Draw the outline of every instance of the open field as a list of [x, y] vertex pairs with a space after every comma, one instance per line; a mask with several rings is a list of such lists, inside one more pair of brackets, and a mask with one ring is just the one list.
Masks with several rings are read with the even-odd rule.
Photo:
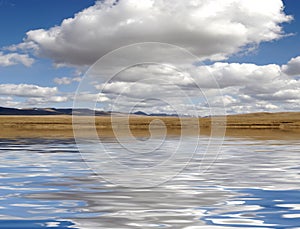
[[[226, 125], [227, 130], [226, 133], [227, 136], [255, 136], [269, 138], [283, 138], [292, 137], [296, 139], [300, 137], [300, 112], [285, 112], [281, 113], [259, 113], [235, 115], [226, 116], [227, 122], [218, 122], [216, 126], [222, 126]], [[10, 138], [42, 137], [73, 138], [72, 116], [63, 115], [46, 116], [0, 116], [0, 138]], [[189, 129], [190, 128], [197, 128], [194, 123], [199, 121], [200, 129], [200, 134], [210, 134], [211, 122], [211, 118], [184, 118], [184, 126], [182, 126], [179, 117], [130, 116], [129, 122], [132, 133], [136, 136], [149, 136], [149, 125], [152, 121], [151, 128], [154, 132], [159, 133], [163, 127], [162, 123], [156, 121], [152, 122], [154, 120], [159, 120], [163, 121], [166, 127], [168, 135], [177, 135], [181, 133], [181, 128]], [[77, 116], [76, 122], [80, 123], [81, 134], [88, 136], [90, 130], [89, 123], [95, 122], [99, 136], [104, 137], [114, 136], [111, 124], [111, 117], [107, 116], [98, 116], [94, 119], [87, 116]], [[125, 130], [127, 125], [124, 121], [124, 117], [115, 117], [115, 124], [118, 131]]]

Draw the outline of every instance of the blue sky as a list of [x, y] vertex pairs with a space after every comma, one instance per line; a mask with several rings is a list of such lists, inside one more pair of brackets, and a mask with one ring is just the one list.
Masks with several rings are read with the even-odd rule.
[[[0, 0], [0, 27], [2, 28], [5, 35], [0, 37], [0, 47], [3, 47], [22, 42], [27, 31], [42, 28], [46, 29], [60, 24], [63, 19], [71, 17], [78, 12], [94, 4], [95, 0], [61, 0], [57, 1], [23, 0]], [[55, 86], [53, 79], [56, 77], [74, 76], [74, 68], [56, 68], [52, 66], [52, 60], [45, 58], [38, 58], [33, 66], [28, 68], [22, 65], [16, 65], [9, 67], [1, 67], [1, 83], [10, 83], [17, 84], [21, 83], [32, 84], [36, 84], [42, 86]], [[63, 88], [62, 89], [67, 91], [74, 90], [74, 87], [70, 88]]]
[[[174, 40], [169, 34], [159, 27], [161, 14], [155, 15], [149, 5], [137, 5], [129, 0], [124, 0], [114, 4], [106, 0], [107, 5], [98, 7], [94, 0], [63, 0], [57, 1], [43, 0], [0, 0], [0, 26], [2, 33], [0, 40], [0, 52], [3, 57], [2, 64], [0, 58], [0, 106], [7, 106], [26, 107], [30, 106], [43, 107], [72, 107], [72, 97], [84, 72], [91, 63], [102, 55], [119, 47], [141, 41], [158, 41], [177, 44], [185, 48], [185, 40], [187, 49], [202, 58], [202, 53], [195, 48], [195, 44], [189, 44], [189, 34], [180, 36]], [[220, 85], [230, 85], [222, 88], [226, 107], [229, 112], [254, 111], [265, 111], [298, 110], [297, 102], [298, 98], [290, 94], [298, 91], [298, 59], [288, 65], [292, 58], [300, 56], [299, 30], [300, 26], [300, 1], [290, 0], [284, 0], [284, 15], [292, 15], [295, 20], [281, 19], [283, 23], [273, 20], [269, 15], [275, 13], [279, 14], [278, 7], [268, 14], [272, 7], [265, 6], [266, 11], [265, 19], [282, 27], [285, 35], [272, 34], [273, 38], [266, 41], [263, 33], [269, 28], [260, 28], [259, 23], [252, 28], [259, 30], [256, 50], [246, 51], [242, 48], [253, 45], [254, 36], [244, 37], [239, 33], [235, 36], [241, 36], [241, 46], [230, 44], [217, 40], [220, 44], [208, 50], [209, 54], [203, 57], [204, 62], [211, 66], [211, 71], [217, 71], [222, 75]], [[291, 80], [286, 88], [279, 88], [283, 92], [279, 95], [274, 93], [279, 89], [274, 89], [273, 94], [260, 93], [254, 94], [249, 93], [249, 79], [244, 80], [240, 85], [229, 84], [234, 81], [231, 76], [226, 76], [222, 69], [215, 63], [225, 63], [224, 67], [236, 72], [234, 63], [244, 64], [252, 63], [261, 71], [274, 72], [276, 67], [281, 69], [282, 73], [277, 77], [279, 85], [286, 76]], [[62, 20], [75, 17], [74, 21], [92, 24], [87, 26], [100, 31], [92, 34], [89, 42], [88, 30], [82, 29], [83, 36], [82, 41], [83, 48], [93, 42], [99, 41], [99, 56], [94, 49], [72, 50], [80, 39], [80, 23], [68, 23], [65, 27], [61, 25]], [[123, 19], [127, 24], [140, 16], [139, 11], [151, 14], [158, 24], [140, 34], [138, 24], [127, 25], [126, 30], [117, 27]], [[66, 50], [56, 50], [54, 46], [50, 46], [43, 33], [37, 30], [51, 31], [57, 25], [62, 35], [51, 35], [47, 38], [58, 38], [56, 46], [62, 45]], [[192, 23], [198, 23], [189, 18], [192, 13], [188, 7], [179, 15], [174, 15], [182, 18], [187, 17], [187, 25], [178, 25], [178, 32], [184, 31]], [[50, 95], [44, 97], [30, 93], [14, 93], [14, 90], [36, 90], [49, 90]], [[236, 13], [236, 9], [224, 8], [222, 18], [216, 17], [216, 22], [221, 26], [226, 26], [226, 10]], [[104, 28], [113, 28], [117, 32], [111, 39], [112, 46], [109, 42], [109, 30]], [[85, 21], [83, 15], [93, 15], [100, 20], [95, 22], [90, 19]], [[201, 40], [207, 34], [196, 31], [191, 31]], [[22, 60], [14, 57], [10, 58], [11, 53], [25, 55]], [[71, 38], [70, 42], [60, 43], [59, 39], [64, 39], [68, 34]], [[169, 3], [157, 3], [157, 9], [168, 6]], [[175, 7], [185, 7], [184, 3], [174, 3]], [[83, 56], [77, 58], [71, 55], [72, 51]], [[253, 18], [262, 16], [253, 11]], [[286, 72], [292, 72], [284, 69], [295, 69], [291, 75]], [[35, 44], [35, 51], [30, 48], [31, 43]], [[243, 24], [245, 20], [233, 18]], [[274, 81], [274, 76], [269, 76], [270, 81]], [[19, 45], [16, 49], [12, 49], [12, 45]], [[274, 69], [267, 69], [271, 63]], [[247, 5], [251, 10], [255, 9], [255, 7]], [[27, 31], [37, 31], [28, 35]], [[255, 69], [248, 64], [247, 69]], [[91, 10], [82, 12], [86, 7]], [[225, 34], [223, 40], [227, 39], [228, 34]], [[223, 45], [225, 45], [213, 53], [218, 47]], [[282, 105], [287, 102], [292, 106]], [[281, 1], [275, 0], [279, 6]], [[250, 78], [254, 74], [247, 73]], [[287, 99], [286, 101], [280, 97], [281, 95]], [[156, 111], [164, 111], [158, 107]], [[52, 95], [53, 99], [46, 100]], [[73, 16], [80, 12], [80, 16]], [[273, 87], [267, 83], [266, 87]], [[110, 99], [111, 94], [105, 96]], [[259, 66], [268, 66], [263, 69]], [[269, 34], [274, 29], [270, 28]], [[201, 19], [201, 15], [195, 15]], [[145, 19], [144, 23], [150, 23]], [[212, 55], [218, 55], [217, 59]], [[238, 65], [240, 71], [242, 65]], [[163, 22], [161, 27], [166, 26]], [[11, 63], [5, 62], [9, 59]], [[199, 25], [195, 24], [194, 29]], [[97, 36], [95, 40], [93, 36]]]
[[248, 62], [260, 64], [271, 64], [269, 63], [284, 64], [293, 57], [299, 56], [300, 44], [300, 11], [299, 12], [300, 6], [300, 1], [290, 0], [284, 0], [285, 10], [284, 10], [287, 14], [292, 15], [295, 19], [290, 23], [286, 23], [282, 25], [286, 34], [293, 34], [277, 41], [269, 42], [262, 43], [258, 49], [254, 52], [248, 55], [240, 57], [241, 56], [229, 58], [231, 62]]

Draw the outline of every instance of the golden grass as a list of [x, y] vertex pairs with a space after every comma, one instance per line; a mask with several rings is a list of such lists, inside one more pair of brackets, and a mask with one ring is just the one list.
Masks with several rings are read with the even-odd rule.
[[[253, 137], [282, 139], [283, 138], [292, 137], [296, 139], [300, 137], [300, 112], [283, 112], [281, 113], [258, 113], [235, 115], [227, 116], [226, 131], [226, 136], [245, 137], [251, 136]], [[73, 138], [72, 116], [62, 115], [60, 116], [0, 116], [0, 138]], [[132, 133], [136, 136], [150, 136], [149, 125], [151, 122], [154, 129], [158, 134], [163, 126], [151, 121], [159, 119], [164, 122], [168, 135], [181, 135], [181, 128], [191, 128], [191, 126], [182, 127], [179, 117], [158, 117], [136, 116], [131, 116], [129, 122]], [[95, 117], [95, 121], [98, 133], [100, 137], [114, 136], [111, 125], [111, 117], [104, 117]], [[188, 118], [184, 118], [184, 123], [193, 123], [199, 120], [200, 129], [200, 134], [210, 134], [211, 124], [211, 118], [205, 118], [196, 119]], [[85, 120], [92, 120], [91, 117], [78, 116], [76, 121], [80, 122], [81, 134], [88, 136], [90, 129]], [[121, 133], [124, 128], [124, 117], [115, 117], [116, 125]], [[221, 126], [225, 124], [221, 122], [217, 124]]]

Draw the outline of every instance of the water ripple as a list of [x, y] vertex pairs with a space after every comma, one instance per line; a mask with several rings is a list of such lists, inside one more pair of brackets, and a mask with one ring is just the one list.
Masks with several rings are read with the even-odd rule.
[[[221, 155], [211, 168], [205, 172], [201, 172], [199, 167], [201, 163], [201, 152], [194, 158], [184, 171], [172, 180], [158, 187], [145, 189], [123, 188], [107, 182], [94, 174], [83, 161], [74, 141], [70, 140], [44, 140], [40, 139], [30, 140], [25, 139], [17, 140], [0, 140], [0, 228], [105, 228], [184, 228], [189, 229], [210, 228], [296, 228], [300, 223], [300, 165], [300, 143], [295, 141], [264, 141], [227, 138], [223, 146]], [[136, 162], [138, 166], [155, 161], [163, 160], [167, 156], [159, 153], [157, 155], [135, 158], [134, 154], [122, 154], [120, 158], [122, 162], [128, 164]], [[121, 151], [117, 143], [109, 139], [105, 143], [112, 156], [117, 156]], [[175, 146], [177, 140], [170, 138], [167, 147], [172, 153], [172, 140]]]

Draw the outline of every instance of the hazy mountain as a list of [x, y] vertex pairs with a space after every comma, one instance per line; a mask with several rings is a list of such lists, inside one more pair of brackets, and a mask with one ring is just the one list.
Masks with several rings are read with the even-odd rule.
[[72, 115], [72, 112], [77, 115], [93, 115], [102, 116], [109, 115], [112, 113], [110, 112], [99, 111], [95, 111], [88, 109], [76, 109], [72, 110], [72, 108], [23, 108], [25, 109], [10, 108], [0, 107], [0, 115]]
[[[12, 108], [0, 107], [0, 115], [73, 115], [71, 114], [80, 115], [88, 115], [105, 116], [112, 115], [110, 114], [117, 115], [124, 115], [124, 114], [116, 112], [104, 111], [96, 111], [89, 109], [81, 109], [63, 108], [21, 108], [23, 109]], [[148, 116], [177, 116], [177, 115], [161, 113], [157, 113], [149, 114], [146, 113], [141, 111], [137, 111], [137, 112], [132, 113], [133, 115]]]

